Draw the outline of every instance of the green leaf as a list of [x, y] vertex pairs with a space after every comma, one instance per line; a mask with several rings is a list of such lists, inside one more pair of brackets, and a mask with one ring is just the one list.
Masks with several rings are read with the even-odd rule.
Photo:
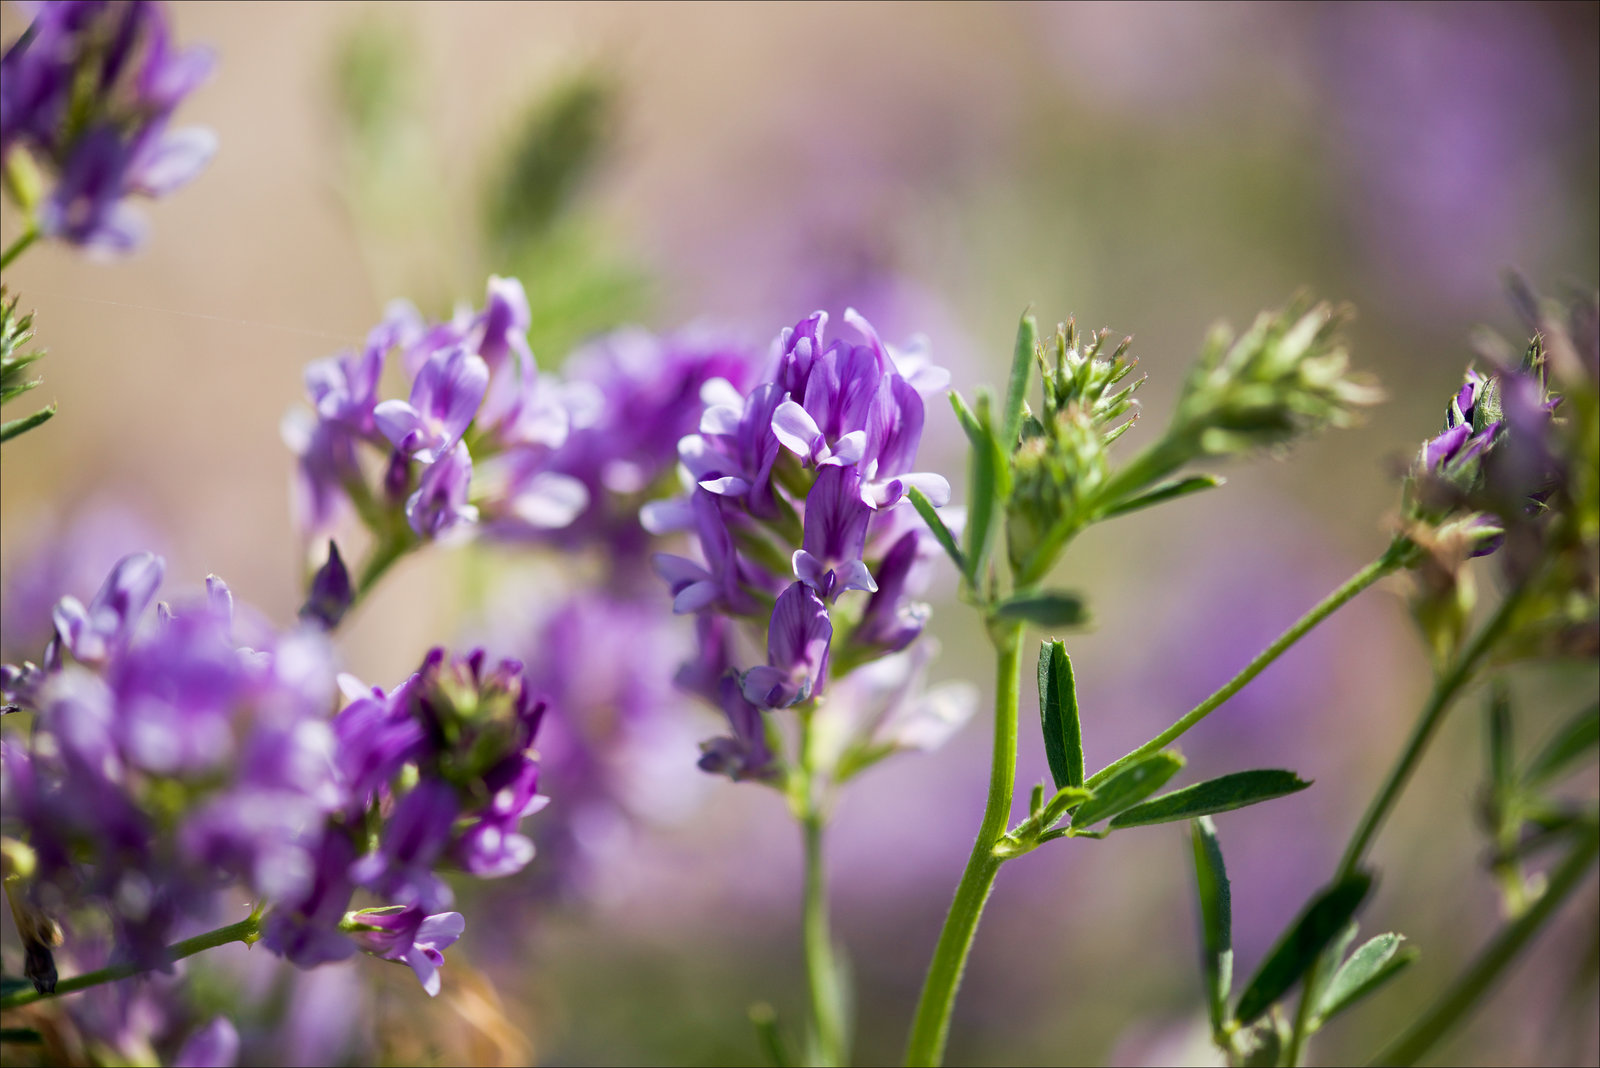
[[999, 474], [996, 462], [996, 448], [987, 427], [982, 424], [956, 392], [952, 391], [950, 397], [957, 416], [971, 443], [968, 465], [969, 473], [968, 513], [965, 529], [965, 573], [973, 590], [981, 590], [980, 578], [990, 550], [999, 500]]
[[1316, 1014], [1320, 1020], [1329, 1019], [1374, 991], [1417, 958], [1419, 952], [1413, 947], [1401, 947], [1404, 936], [1390, 933], [1377, 936], [1359, 947], [1334, 975], [1318, 1003]]
[[1290, 771], [1273, 769], [1239, 772], [1181, 788], [1124, 811], [1111, 822], [1112, 829], [1169, 822], [1228, 811], [1297, 792], [1311, 785]]
[[1234, 1017], [1242, 1025], [1248, 1025], [1258, 1018], [1295, 985], [1332, 940], [1340, 934], [1371, 890], [1373, 879], [1369, 872], [1357, 872], [1321, 892], [1306, 908], [1269, 953], [1241, 995]]
[[1107, 519], [1223, 485], [1226, 481], [1222, 477], [1211, 475], [1198, 475], [1161, 482], [1145, 492], [1125, 499], [1110, 506], [1102, 517]]
[[19, 1044], [35, 1045], [43, 1043], [42, 1035], [38, 1030], [31, 1028], [0, 1028], [0, 1042]]
[[1220, 1033], [1226, 1021], [1227, 1000], [1231, 991], [1233, 956], [1231, 941], [1231, 890], [1214, 825], [1209, 818], [1199, 817], [1191, 826], [1201, 931], [1202, 960], [1210, 1021], [1214, 1033]]
[[998, 618], [1024, 621], [1047, 629], [1085, 626], [1090, 620], [1083, 599], [1077, 595], [1061, 591], [1043, 591], [1016, 595], [995, 606], [994, 613]]
[[6, 441], [40, 425], [49, 420], [57, 412], [54, 404], [29, 416], [0, 424], [0, 442]]
[[1075, 831], [1117, 814], [1141, 801], [1163, 785], [1184, 766], [1185, 761], [1178, 753], [1169, 750], [1152, 754], [1129, 764], [1096, 788], [1094, 797], [1082, 805], [1074, 814], [1073, 827]]
[[1529, 786], [1544, 785], [1556, 779], [1586, 759], [1594, 757], [1600, 745], [1600, 703], [1586, 709], [1568, 721], [1532, 761], [1523, 777], [1524, 783]]
[[933, 505], [921, 490], [913, 486], [908, 489], [907, 495], [914, 508], [927, 524], [936, 539], [962, 573], [966, 572], [965, 561], [953, 534], [938, 515]]
[[1016, 448], [1020, 437], [1022, 414], [1030, 381], [1031, 371], [1038, 347], [1038, 332], [1037, 323], [1033, 316], [1025, 313], [1021, 319], [1015, 345], [1001, 427], [1000, 443], [1008, 457]]
[[1046, 752], [1053, 779], [1058, 789], [1083, 786], [1085, 775], [1083, 750], [1077, 698], [1071, 662], [1061, 641], [1042, 642], [1038, 664], [1038, 684], [1041, 720]]

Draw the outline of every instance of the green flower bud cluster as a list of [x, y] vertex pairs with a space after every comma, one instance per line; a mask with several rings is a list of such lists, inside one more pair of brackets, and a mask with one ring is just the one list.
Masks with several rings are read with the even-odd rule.
[[[27, 348], [33, 336], [33, 314], [17, 315], [18, 297], [6, 299], [4, 290], [0, 288], [0, 403], [6, 403], [41, 384], [41, 380], [29, 377], [28, 367], [44, 355], [42, 350]], [[32, 415], [0, 424], [0, 443], [43, 423], [54, 415], [56, 406], [50, 405]]]

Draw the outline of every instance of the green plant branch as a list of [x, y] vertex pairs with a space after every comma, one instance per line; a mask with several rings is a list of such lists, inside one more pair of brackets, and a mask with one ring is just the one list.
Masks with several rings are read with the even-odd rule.
[[40, 230], [35, 222], [30, 221], [24, 230], [12, 244], [8, 246], [0, 257], [0, 270], [10, 266], [15, 259], [32, 244], [40, 235]]
[[912, 1066], [932, 1066], [942, 1063], [951, 1012], [979, 921], [1002, 860], [994, 855], [994, 846], [1005, 836], [1013, 800], [1017, 747], [1019, 690], [1022, 659], [1022, 625], [997, 623], [990, 632], [996, 649], [995, 727], [991, 775], [982, 824], [943, 927], [922, 988], [906, 1050], [905, 1063]]
[[1085, 784], [1092, 789], [1131, 763], [1164, 748], [1200, 722], [1228, 700], [1315, 627], [1362, 592], [1384, 577], [1400, 569], [1413, 547], [1409, 541], [1398, 537], [1383, 554], [1360, 570], [1306, 613], [1224, 685], [1154, 738], [1092, 775]]
[[797, 807], [804, 838], [805, 875], [803, 910], [803, 943], [811, 1010], [812, 1037], [811, 1048], [821, 1066], [828, 1068], [845, 1063], [843, 1003], [829, 920], [823, 838], [827, 817], [819, 792], [819, 776], [815, 761], [814, 727], [815, 707], [808, 705], [801, 710], [800, 763], [801, 784]]
[[[60, 981], [52, 993], [41, 993], [36, 990], [20, 991], [0, 998], [0, 1010], [13, 1009], [39, 1001], [62, 996], [95, 986], [131, 977], [154, 969], [134, 964], [119, 964]], [[166, 962], [171, 963], [212, 948], [235, 942], [254, 943], [260, 936], [260, 913], [254, 912], [244, 920], [178, 942], [168, 948], [165, 954]]]
[[1566, 898], [1581, 885], [1600, 851], [1600, 835], [1591, 825], [1552, 874], [1545, 892], [1519, 918], [1503, 927], [1446, 994], [1405, 1033], [1383, 1050], [1372, 1064], [1412, 1066], [1449, 1032], [1489, 989], [1542, 926], [1556, 913]]

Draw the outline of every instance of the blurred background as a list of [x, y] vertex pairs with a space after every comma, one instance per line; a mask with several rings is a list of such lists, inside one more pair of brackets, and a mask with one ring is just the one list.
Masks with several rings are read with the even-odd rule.
[[[480, 299], [490, 271], [523, 277], [534, 308], [533, 348], [549, 367], [591, 333], [632, 321], [660, 330], [710, 323], [758, 347], [812, 309], [858, 307], [891, 342], [922, 332], [961, 388], [1002, 379], [1020, 311], [1135, 335], [1146, 418], [1161, 423], [1208, 326], [1220, 317], [1240, 326], [1301, 288], [1356, 306], [1351, 351], [1390, 394], [1364, 425], [1225, 472], [1228, 488], [1084, 536], [1056, 578], [1089, 594], [1098, 626], [1072, 639], [1090, 763], [1106, 763], [1196, 703], [1314, 601], [1383, 548], [1404, 461], [1437, 427], [1482, 323], [1516, 337], [1500, 274], [1515, 266], [1546, 292], [1600, 277], [1599, 4], [284, 5], [188, 3], [174, 8], [178, 39], [215, 46], [220, 68], [182, 113], [219, 134], [221, 151], [195, 184], [151, 208], [152, 238], [134, 258], [94, 263], [62, 247], [37, 248], [5, 277], [36, 313], [54, 422], [7, 445], [0, 466], [5, 656], [37, 656], [55, 597], [90, 594], [121, 552], [150, 546], [166, 554], [173, 593], [220, 573], [240, 598], [287, 624], [299, 602], [301, 554], [288, 510], [291, 459], [278, 434], [307, 362], [357, 343], [391, 297], [407, 296], [432, 316]], [[696, 772], [696, 742], [716, 731], [710, 715], [666, 725], [640, 760], [638, 798], [579, 827], [584, 876], [555, 891], [535, 879], [479, 897], [434, 1003], [405, 971], [362, 960], [303, 976], [236, 945], [209, 955], [206, 997], [246, 997], [245, 1063], [750, 1063], [757, 1055], [745, 1008], [759, 998], [795, 1022], [804, 1006], [798, 933], [800, 842], [777, 795]], [[1174, 1064], [1207, 1060], [1188, 847], [1174, 828], [1048, 847], [1005, 870], [981, 930], [952, 1029], [951, 1064]], [[1427, 691], [1425, 662], [1397, 586], [1367, 593], [1182, 742], [1192, 768], [1207, 777], [1249, 766], [1293, 766], [1316, 788], [1218, 821], [1235, 888], [1236, 975], [1246, 975], [1323, 879]], [[938, 754], [896, 758], [849, 790], [830, 838], [834, 908], [858, 992], [857, 1062], [897, 1060], [931, 946], [981, 813], [989, 743], [982, 715]], [[1405, 932], [1424, 952], [1388, 995], [1331, 1025], [1312, 1054], [1325, 1064], [1364, 1059], [1436, 993], [1484, 938], [1499, 907], [1475, 821], [1482, 695], [1457, 709], [1376, 850], [1382, 880], [1363, 927]], [[564, 564], [503, 550], [439, 550], [408, 560], [340, 635], [345, 662], [363, 679], [393, 685], [430, 647], [534, 614]], [[1437, 1063], [1593, 1063], [1598, 1059], [1596, 887], [1591, 882], [1471, 1024], [1435, 1053]], [[935, 592], [936, 676], [990, 683], [986, 647], [947, 575]], [[1522, 688], [1519, 727], [1531, 747], [1597, 683], [1592, 662]], [[921, 465], [960, 480], [953, 419], [932, 414]], [[1048, 777], [1041, 746], [1025, 732], [1020, 782]], [[13, 40], [25, 19], [7, 7], [0, 29]]]

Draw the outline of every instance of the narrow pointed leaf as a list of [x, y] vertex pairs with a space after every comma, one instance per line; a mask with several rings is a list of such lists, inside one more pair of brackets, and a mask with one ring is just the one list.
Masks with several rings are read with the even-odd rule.
[[1105, 519], [1114, 517], [1223, 485], [1226, 481], [1222, 477], [1211, 475], [1198, 475], [1161, 482], [1145, 492], [1118, 502], [1104, 512]]
[[1062, 591], [1043, 591], [1013, 596], [995, 607], [995, 613], [999, 618], [1027, 622], [1046, 629], [1085, 626], [1090, 618], [1084, 600], [1078, 595]]
[[1214, 825], [1209, 818], [1201, 817], [1192, 823], [1192, 837], [1200, 918], [1202, 968], [1205, 979], [1209, 1015], [1213, 1032], [1220, 1032], [1226, 1021], [1228, 997], [1231, 991], [1233, 956], [1231, 940], [1231, 890]]
[[950, 395], [953, 407], [971, 445], [968, 462], [969, 482], [964, 552], [966, 577], [974, 589], [980, 588], [981, 575], [989, 553], [999, 500], [999, 475], [992, 435], [965, 404], [958, 394], [952, 391]]
[[1021, 428], [1022, 415], [1038, 344], [1037, 322], [1032, 315], [1024, 314], [1021, 319], [1015, 345], [1001, 427], [1000, 443], [1008, 455], [1017, 447]]
[[1365, 872], [1356, 872], [1344, 880], [1327, 888], [1312, 901], [1275, 945], [1249, 982], [1239, 1000], [1234, 1018], [1242, 1025], [1248, 1025], [1261, 1016], [1297, 983], [1316, 959], [1352, 918], [1372, 887], [1372, 876]]
[[1038, 685], [1042, 728], [1048, 762], [1057, 788], [1082, 787], [1084, 780], [1084, 758], [1075, 682], [1070, 659], [1060, 641], [1042, 642], [1038, 665]]
[[29, 416], [0, 424], [0, 442], [6, 441], [40, 425], [49, 420], [56, 412], [56, 406], [52, 405]]
[[1514, 753], [1512, 735], [1512, 721], [1509, 694], [1503, 681], [1498, 679], [1492, 689], [1487, 708], [1487, 729], [1488, 737], [1487, 754], [1489, 762], [1490, 783], [1496, 795], [1505, 797], [1513, 785]]
[[1355, 951], [1336, 972], [1323, 993], [1316, 1009], [1317, 1016], [1324, 1021], [1346, 1009], [1378, 988], [1416, 959], [1419, 954], [1415, 947], [1401, 945], [1405, 936], [1389, 933], [1372, 938]]
[[1162, 751], [1148, 756], [1125, 767], [1096, 788], [1095, 796], [1078, 808], [1073, 819], [1073, 827], [1076, 831], [1119, 813], [1143, 800], [1163, 785], [1183, 767], [1184, 759], [1174, 751]]
[[937, 513], [934, 506], [920, 489], [911, 486], [907, 494], [914, 508], [927, 524], [930, 530], [960, 571], [964, 574], [966, 570], [965, 561], [953, 534]]
[[1130, 808], [1112, 820], [1112, 829], [1169, 822], [1228, 811], [1297, 792], [1311, 785], [1290, 771], [1273, 769], [1240, 772], [1184, 787]]
[[1532, 761], [1524, 775], [1524, 782], [1532, 787], [1549, 783], [1587, 759], [1592, 759], [1600, 749], [1600, 703], [1586, 709], [1567, 722], [1557, 734]]

